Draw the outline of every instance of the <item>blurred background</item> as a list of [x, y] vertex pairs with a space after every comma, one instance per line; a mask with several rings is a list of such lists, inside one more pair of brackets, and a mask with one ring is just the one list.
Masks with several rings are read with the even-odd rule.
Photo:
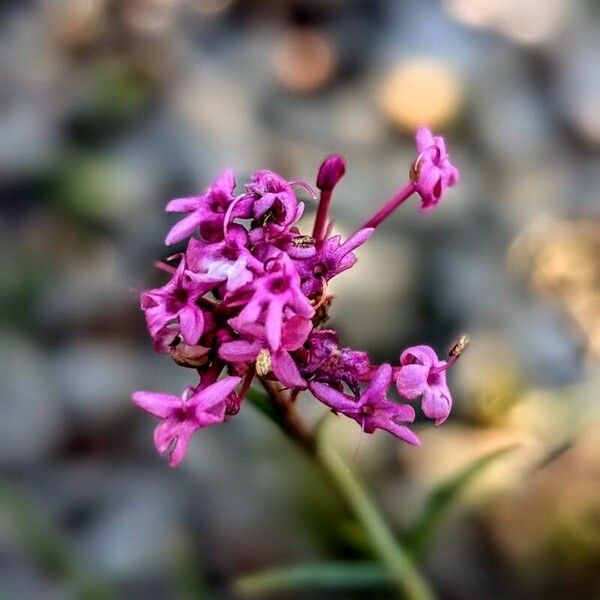
[[[0, 6], [0, 307], [0, 598], [236, 598], [231, 582], [240, 575], [271, 566], [364, 556], [342, 509], [280, 433], [249, 405], [226, 425], [196, 434], [186, 462], [174, 472], [153, 451], [152, 419], [132, 409], [131, 390], [154, 389], [178, 393], [193, 375], [152, 350], [138, 306], [138, 292], [163, 281], [151, 264], [168, 253], [161, 241], [174, 219], [162, 211], [169, 198], [201, 192], [223, 167], [235, 167], [240, 181], [257, 167], [313, 183], [320, 160], [331, 151], [346, 155], [349, 171], [336, 193], [333, 211], [339, 231], [349, 233], [404, 183], [415, 152], [411, 135], [416, 125], [426, 124], [443, 135], [463, 179], [433, 215], [420, 216], [415, 199], [392, 217], [359, 253], [360, 265], [335, 281], [333, 319], [345, 344], [368, 350], [379, 360], [395, 361], [402, 347], [427, 342], [443, 354], [461, 332], [469, 332], [473, 342], [450, 376], [456, 410], [443, 428], [420, 427], [424, 447], [417, 451], [385, 435], [362, 436], [356, 424], [332, 418], [327, 435], [366, 481], [394, 526], [400, 529], [414, 517], [429, 491], [478, 457], [515, 443], [518, 447], [485, 470], [449, 509], [426, 553], [423, 569], [442, 598], [593, 598], [600, 593], [600, 44], [598, 34], [600, 3], [590, 0], [183, 0], [5, 0]], [[334, 594], [317, 591], [277, 596], [284, 598], [390, 598], [389, 590]], [[323, 411], [307, 398], [299, 402], [310, 418]]]

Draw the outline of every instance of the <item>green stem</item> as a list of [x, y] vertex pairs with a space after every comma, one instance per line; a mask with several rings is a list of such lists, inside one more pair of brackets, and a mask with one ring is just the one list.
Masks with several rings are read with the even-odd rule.
[[337, 453], [332, 448], [319, 444], [318, 451], [318, 457], [336, 483], [346, 500], [353, 510], [368, 536], [374, 551], [388, 571], [391, 578], [403, 595], [411, 600], [431, 600], [435, 597], [427, 583], [416, 568], [408, 554], [395, 538], [371, 499], [359, 481]]
[[261, 380], [272, 402], [271, 408], [275, 410], [270, 415], [265, 409], [264, 403], [257, 403], [301, 449], [305, 451], [323, 474], [340, 492], [348, 506], [352, 509], [369, 538], [373, 550], [389, 573], [390, 577], [402, 595], [410, 600], [432, 600], [435, 596], [425, 580], [421, 575], [408, 554], [396, 539], [359, 481], [335, 451], [331, 448], [317, 442], [299, 419], [292, 404], [282, 397], [281, 390], [277, 390], [270, 382]]

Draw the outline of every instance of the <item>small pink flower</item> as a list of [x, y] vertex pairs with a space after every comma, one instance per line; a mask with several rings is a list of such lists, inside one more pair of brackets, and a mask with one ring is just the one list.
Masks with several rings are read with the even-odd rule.
[[413, 445], [420, 446], [420, 440], [404, 423], [414, 421], [416, 411], [408, 404], [398, 404], [387, 399], [386, 394], [391, 384], [393, 371], [391, 365], [383, 364], [378, 368], [369, 384], [357, 400], [352, 396], [338, 391], [327, 385], [316, 382], [309, 383], [309, 387], [314, 396], [337, 413], [341, 413], [357, 422], [366, 433], [372, 433], [378, 429], [382, 429]]
[[396, 384], [399, 394], [410, 401], [422, 395], [422, 408], [425, 415], [440, 425], [446, 420], [450, 413], [452, 405], [452, 398], [446, 382], [446, 370], [448, 366], [448, 362], [439, 360], [434, 350], [428, 346], [423, 345], [409, 348], [403, 352], [400, 358], [401, 366], [396, 375]]
[[228, 397], [240, 381], [240, 377], [226, 377], [201, 389], [187, 388], [180, 397], [159, 392], [137, 391], [132, 396], [133, 402], [139, 407], [163, 421], [156, 428], [154, 434], [155, 446], [160, 454], [169, 454], [169, 463], [171, 467], [175, 467], [182, 461], [186, 454], [192, 434], [199, 429], [222, 422], [225, 418]]
[[325, 283], [339, 274], [352, 267], [357, 262], [357, 258], [353, 251], [366, 242], [370, 237], [375, 229], [360, 229], [341, 244], [341, 235], [336, 235], [325, 240], [322, 245], [314, 255], [308, 259], [297, 261], [297, 268], [302, 280], [302, 290], [308, 297], [322, 290]]
[[269, 262], [264, 275], [260, 277], [240, 291], [239, 297], [247, 296], [247, 301], [239, 300], [240, 303], [247, 303], [240, 313], [238, 319], [239, 325], [252, 324], [258, 322], [260, 317], [264, 317], [266, 336], [270, 349], [274, 351], [280, 348], [283, 321], [294, 314], [309, 320], [314, 314], [314, 310], [309, 300], [302, 292], [300, 286], [300, 277], [292, 260], [285, 254], [281, 253], [279, 257]]
[[444, 138], [440, 136], [433, 136], [432, 132], [426, 127], [418, 127], [415, 136], [417, 150], [419, 154], [413, 166], [411, 177], [415, 183], [417, 193], [421, 196], [422, 204], [421, 209], [426, 212], [435, 208], [441, 199], [445, 190], [457, 184], [459, 180], [459, 170], [451, 164], [446, 150]]
[[171, 280], [162, 287], [144, 292], [141, 296], [141, 307], [145, 314], [150, 334], [155, 339], [165, 332], [166, 326], [174, 320], [178, 320], [180, 333], [187, 344], [196, 344], [202, 334], [204, 323], [204, 315], [202, 310], [195, 302], [215, 285], [214, 281], [199, 282], [195, 279], [194, 274], [187, 270], [184, 258], [183, 257]]
[[[198, 229], [208, 239], [215, 241], [222, 238], [222, 231], [225, 215], [230, 205], [234, 200], [235, 179], [233, 171], [229, 169], [220, 174], [203, 195], [183, 198], [174, 199], [167, 204], [166, 212], [190, 213], [173, 226], [167, 235], [165, 241], [165, 245], [172, 245], [190, 236]], [[236, 203], [233, 211], [232, 218], [249, 218], [252, 201], [249, 197]]]
[[[292, 388], [303, 388], [307, 386], [289, 352], [297, 350], [304, 344], [312, 328], [311, 320], [298, 316], [293, 316], [283, 324], [281, 334], [281, 344], [277, 350], [269, 352], [272, 371], [275, 376], [284, 386]], [[268, 348], [265, 324], [243, 322], [238, 317], [228, 321], [232, 328], [240, 333], [240, 339], [221, 344], [219, 351], [219, 356], [226, 361], [232, 363], [250, 363], [255, 361], [261, 352]]]
[[260, 170], [252, 175], [250, 183], [246, 185], [246, 190], [253, 200], [253, 216], [262, 223], [258, 231], [270, 237], [274, 237], [285, 232], [288, 228], [300, 218], [304, 209], [304, 203], [298, 201], [290, 183], [274, 172], [267, 170]]
[[219, 242], [211, 243], [191, 238], [186, 251], [186, 259], [189, 266], [194, 272], [198, 281], [216, 281], [225, 284], [226, 292], [232, 292], [249, 283], [258, 275], [264, 271], [263, 263], [254, 257], [251, 252], [247, 249], [248, 237], [245, 229], [239, 225], [229, 225], [226, 238]]

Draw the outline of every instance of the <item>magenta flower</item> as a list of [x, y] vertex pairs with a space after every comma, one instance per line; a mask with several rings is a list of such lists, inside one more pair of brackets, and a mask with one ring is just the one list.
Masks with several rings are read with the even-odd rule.
[[230, 320], [229, 322], [232, 328], [241, 334], [239, 339], [221, 344], [219, 351], [219, 356], [226, 361], [232, 363], [253, 363], [261, 354], [265, 364], [257, 365], [258, 370], [264, 369], [263, 376], [272, 371], [275, 376], [284, 386], [292, 388], [305, 388], [306, 384], [300, 373], [296, 363], [289, 353], [302, 347], [312, 329], [312, 324], [310, 320], [299, 316], [293, 316], [283, 324], [281, 332], [281, 340], [280, 347], [274, 351], [269, 351], [266, 336], [266, 328], [264, 324], [243, 322], [239, 317]]
[[275, 237], [282, 233], [300, 218], [304, 209], [304, 203], [298, 201], [290, 183], [274, 172], [267, 170], [260, 170], [253, 174], [250, 181], [246, 186], [247, 193], [253, 198], [253, 215], [261, 224], [259, 230], [271, 237]]
[[187, 270], [184, 258], [183, 257], [171, 280], [163, 287], [144, 292], [141, 296], [141, 307], [145, 314], [149, 331], [154, 339], [158, 338], [168, 325], [174, 320], [178, 320], [180, 333], [187, 344], [196, 344], [202, 334], [204, 323], [204, 315], [202, 310], [195, 302], [214, 286], [214, 282], [200, 282], [195, 278], [193, 273]]
[[436, 207], [448, 187], [452, 187], [459, 182], [459, 170], [451, 164], [445, 146], [445, 142], [443, 136], [433, 136], [432, 132], [426, 127], [419, 127], [415, 135], [416, 144], [419, 154], [413, 166], [411, 177], [416, 185], [416, 190], [422, 198], [422, 211], [429, 211]]
[[256, 276], [264, 272], [263, 263], [252, 255], [246, 246], [248, 242], [248, 237], [245, 229], [239, 225], [229, 225], [226, 238], [219, 242], [211, 243], [191, 238], [186, 251], [186, 259], [189, 266], [196, 274], [196, 278], [200, 281], [213, 281], [224, 283], [226, 292], [232, 292], [251, 282]]
[[382, 429], [413, 445], [420, 446], [420, 439], [407, 427], [403, 423], [414, 421], [415, 411], [410, 405], [398, 404], [387, 399], [386, 395], [391, 383], [393, 371], [391, 365], [383, 364], [378, 368], [369, 384], [357, 400], [351, 396], [338, 391], [327, 385], [316, 382], [309, 383], [309, 388], [315, 397], [328, 406], [336, 413], [341, 413], [355, 420], [366, 433], [372, 433], [378, 429]]
[[[176, 199], [170, 201], [166, 208], [166, 212], [190, 213], [172, 227], [165, 239], [165, 245], [172, 245], [188, 237], [198, 229], [208, 239], [214, 241], [222, 236], [221, 232], [226, 212], [230, 205], [234, 200], [235, 179], [233, 171], [229, 169], [220, 174], [203, 195]], [[246, 198], [236, 203], [231, 217], [248, 218], [250, 214], [252, 199]]]
[[163, 421], [155, 428], [154, 436], [155, 446], [160, 454], [169, 454], [169, 465], [174, 468], [182, 461], [186, 454], [192, 434], [199, 429], [222, 422], [225, 417], [226, 402], [229, 395], [240, 381], [240, 377], [226, 377], [202, 389], [186, 388], [181, 397], [163, 393], [143, 391], [136, 391], [132, 397], [134, 403], [141, 408]]
[[423, 345], [409, 348], [403, 352], [400, 358], [400, 367], [396, 375], [396, 386], [399, 394], [409, 400], [422, 396], [422, 410], [427, 417], [435, 421], [436, 425], [442, 424], [448, 418], [452, 405], [451, 394], [446, 382], [446, 370], [449, 364], [445, 361], [440, 361], [432, 348]]
[[291, 259], [285, 254], [281, 253], [278, 258], [269, 262], [266, 267], [265, 274], [247, 286], [247, 290], [240, 290], [241, 294], [248, 296], [247, 303], [240, 313], [238, 323], [242, 327], [256, 322], [264, 314], [266, 335], [270, 349], [274, 351], [280, 348], [283, 321], [294, 314], [309, 320], [314, 314], [314, 310], [310, 302], [300, 289], [300, 277]]
[[341, 236], [337, 235], [325, 240], [314, 256], [302, 261], [297, 261], [297, 268], [302, 280], [302, 289], [306, 296], [310, 296], [322, 290], [324, 283], [356, 264], [357, 258], [353, 251], [367, 241], [375, 229], [360, 229], [343, 243], [341, 243]]

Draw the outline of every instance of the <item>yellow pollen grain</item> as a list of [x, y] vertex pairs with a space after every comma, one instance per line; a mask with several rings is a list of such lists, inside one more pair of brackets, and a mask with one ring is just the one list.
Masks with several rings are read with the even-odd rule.
[[256, 372], [258, 376], [264, 376], [268, 374], [271, 370], [272, 366], [271, 356], [268, 349], [262, 348], [259, 353], [256, 360]]

